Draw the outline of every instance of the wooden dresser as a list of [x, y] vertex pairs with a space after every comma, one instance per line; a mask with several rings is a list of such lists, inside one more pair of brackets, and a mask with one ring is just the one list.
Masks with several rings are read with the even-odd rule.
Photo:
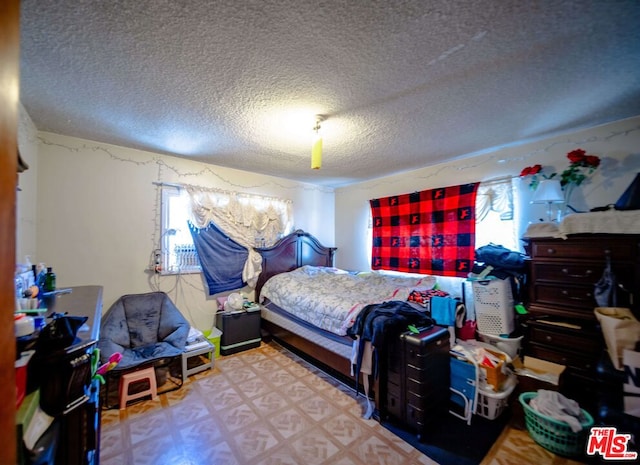
[[525, 247], [530, 257], [529, 302], [527, 308], [530, 314], [526, 326], [528, 331], [525, 347], [525, 354], [567, 366], [562, 384], [562, 391], [586, 406], [590, 406], [596, 397], [598, 388], [595, 378], [596, 363], [602, 355], [605, 345], [593, 311], [597, 305], [594, 295], [594, 286], [602, 276], [609, 256], [613, 272], [620, 283], [617, 306], [631, 307], [637, 317], [640, 313], [640, 296], [633, 294], [640, 292], [640, 235], [576, 234], [565, 239], [539, 238], [528, 239]]

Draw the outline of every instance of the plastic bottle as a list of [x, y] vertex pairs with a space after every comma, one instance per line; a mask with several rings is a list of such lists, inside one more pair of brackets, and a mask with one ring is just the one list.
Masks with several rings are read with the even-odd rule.
[[44, 291], [46, 292], [50, 292], [55, 290], [56, 288], [56, 274], [52, 271], [52, 267], [48, 267], [47, 270], [44, 281]]

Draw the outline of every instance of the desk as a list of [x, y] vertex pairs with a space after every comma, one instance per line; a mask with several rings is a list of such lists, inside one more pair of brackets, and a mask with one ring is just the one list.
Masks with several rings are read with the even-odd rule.
[[47, 316], [57, 313], [65, 313], [71, 316], [85, 316], [89, 318], [78, 332], [76, 340], [70, 346], [45, 354], [40, 354], [29, 366], [29, 385], [33, 377], [40, 390], [41, 406], [47, 405], [47, 408], [55, 418], [54, 424], [59, 428], [59, 434], [53, 437], [51, 446], [56, 450], [55, 463], [69, 465], [98, 464], [100, 423], [99, 384], [91, 381], [91, 367], [90, 360], [99, 336], [102, 307], [102, 286], [80, 286], [71, 288], [71, 292], [56, 294], [43, 299], [43, 305], [48, 309]]

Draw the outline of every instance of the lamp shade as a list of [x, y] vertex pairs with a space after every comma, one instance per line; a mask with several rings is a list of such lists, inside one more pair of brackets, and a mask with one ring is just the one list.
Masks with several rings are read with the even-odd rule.
[[322, 162], [322, 137], [316, 132], [314, 135], [312, 143], [311, 164], [311, 169], [320, 169]]
[[540, 181], [532, 197], [531, 203], [560, 203], [564, 202], [564, 197], [560, 182], [561, 181], [550, 179]]

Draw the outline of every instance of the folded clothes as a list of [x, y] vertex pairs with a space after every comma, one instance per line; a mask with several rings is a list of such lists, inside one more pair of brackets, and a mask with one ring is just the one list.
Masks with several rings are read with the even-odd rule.
[[466, 312], [465, 306], [459, 301], [450, 297], [445, 297], [433, 296], [431, 299], [431, 317], [435, 320], [437, 324], [444, 326], [455, 326], [459, 328], [463, 325]]
[[540, 389], [537, 396], [531, 399], [529, 404], [533, 409], [542, 414], [566, 423], [570, 426], [573, 432], [577, 432], [582, 430], [582, 423], [585, 419], [579, 404], [575, 401], [566, 397], [560, 393], [555, 391]]

